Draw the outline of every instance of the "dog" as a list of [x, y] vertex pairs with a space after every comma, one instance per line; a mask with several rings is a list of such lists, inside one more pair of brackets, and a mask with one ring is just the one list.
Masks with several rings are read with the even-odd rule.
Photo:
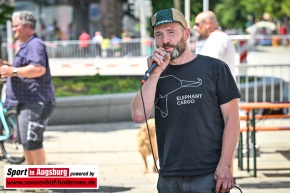
[[[144, 162], [144, 169], [143, 173], [148, 173], [148, 169], [147, 156], [152, 155], [148, 133], [146, 122], [144, 123], [143, 123], [138, 131], [137, 136], [137, 144], [138, 150], [140, 153]], [[157, 145], [156, 134], [155, 119], [153, 118], [147, 119], [149, 131], [151, 139], [153, 152], [155, 158], [157, 162], [158, 159], [158, 154]], [[153, 165], [153, 172], [157, 172], [155, 165]]]

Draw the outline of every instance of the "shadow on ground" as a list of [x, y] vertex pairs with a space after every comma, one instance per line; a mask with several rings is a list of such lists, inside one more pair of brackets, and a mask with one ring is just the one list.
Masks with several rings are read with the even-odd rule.
[[290, 184], [289, 181], [284, 181], [274, 182], [264, 181], [266, 182], [252, 183], [243, 183], [239, 186], [243, 189], [243, 188], [248, 189], [258, 189], [256, 188], [263, 189], [273, 189], [286, 188], [290, 188]]
[[120, 130], [134, 129], [138, 129], [139, 128], [141, 124], [140, 123], [128, 122], [120, 122], [122, 123], [117, 122], [115, 123], [106, 123], [92, 124], [88, 124], [68, 125], [63, 125], [53, 126], [49, 126], [45, 129], [48, 131], [68, 132], [112, 132]]
[[282, 151], [278, 151], [276, 152], [280, 153], [286, 158], [290, 161], [290, 148], [289, 150]]

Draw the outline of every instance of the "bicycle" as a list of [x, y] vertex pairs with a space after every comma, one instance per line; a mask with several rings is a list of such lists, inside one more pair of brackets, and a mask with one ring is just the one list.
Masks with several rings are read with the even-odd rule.
[[3, 101], [5, 101], [6, 95], [6, 85], [5, 80], [2, 84], [0, 106], [0, 144], [2, 152], [4, 156], [10, 163], [15, 164], [19, 164], [23, 162], [24, 162], [25, 158], [24, 158], [22, 145], [19, 143], [19, 139], [17, 127], [17, 114], [16, 110], [12, 109], [7, 110], [3, 105]]

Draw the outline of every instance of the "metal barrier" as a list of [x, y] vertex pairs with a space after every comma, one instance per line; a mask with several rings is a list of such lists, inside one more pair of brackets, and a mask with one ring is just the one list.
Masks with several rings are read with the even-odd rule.
[[[45, 42], [47, 47], [48, 54], [50, 58], [82, 58], [87, 57], [85, 58], [94, 57], [121, 57], [128, 56], [132, 57], [141, 56], [141, 48], [142, 44], [139, 39], [133, 39], [128, 42], [122, 42], [115, 44], [109, 43], [105, 45], [101, 45], [96, 43], [92, 41], [88, 41], [88, 47], [80, 47], [80, 41], [63, 41]], [[147, 43], [146, 48], [151, 53], [152, 48], [152, 44]]]
[[237, 84], [240, 90], [242, 96], [240, 100], [246, 102], [275, 102], [290, 101], [290, 64], [260, 65], [251, 65], [241, 65], [237, 66], [237, 70], [241, 70], [245, 73], [237, 76]]
[[[134, 57], [147, 56], [151, 54], [154, 48], [154, 38], [148, 38], [144, 39], [134, 38], [135, 39], [125, 40], [127, 41], [121, 40], [118, 44], [110, 42], [110, 39], [105, 39], [101, 45], [91, 40], [83, 42], [76, 40], [54, 41], [45, 41], [47, 48], [49, 58], [93, 58], [97, 57], [112, 58], [128, 56], [129, 57]], [[248, 50], [254, 50], [256, 45], [269, 45], [276, 46], [281, 45], [288, 46], [290, 43], [290, 34], [288, 35], [258, 35], [254, 36], [246, 35], [231, 35], [230, 37], [236, 46], [237, 51], [240, 51], [239, 45], [240, 41], [247, 41]], [[2, 43], [1, 48], [1, 52], [2, 58], [7, 59], [8, 57], [8, 49], [12, 49], [14, 53], [17, 48], [18, 47], [13, 44]], [[194, 49], [195, 40], [192, 38], [190, 41], [190, 47]], [[82, 43], [88, 46], [81, 47]]]
[[[106, 58], [123, 57], [134, 57], [147, 56], [151, 54], [154, 47], [152, 38], [148, 38], [144, 39], [135, 38], [130, 40], [122, 41], [121, 39], [119, 43], [111, 43], [109, 39], [108, 40], [104, 40], [102, 44], [99, 44], [91, 40], [85, 41], [72, 40], [58, 41], [45, 41], [49, 58], [89, 58], [102, 57]], [[13, 44], [2, 43], [1, 49], [2, 58], [8, 59], [8, 48], [12, 49], [14, 54], [17, 47]]]

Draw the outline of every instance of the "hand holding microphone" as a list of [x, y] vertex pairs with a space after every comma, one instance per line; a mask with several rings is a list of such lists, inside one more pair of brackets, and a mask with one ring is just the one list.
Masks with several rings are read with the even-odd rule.
[[[146, 71], [144, 76], [142, 80], [142, 84], [144, 84], [146, 82], [149, 77], [158, 66], [158, 64], [154, 61], [147, 71]], [[162, 60], [164, 61], [166, 57], [167, 53], [168, 52], [164, 51], [163, 52]], [[150, 59], [153, 59], [154, 57], [155, 56], [150, 56]]]

